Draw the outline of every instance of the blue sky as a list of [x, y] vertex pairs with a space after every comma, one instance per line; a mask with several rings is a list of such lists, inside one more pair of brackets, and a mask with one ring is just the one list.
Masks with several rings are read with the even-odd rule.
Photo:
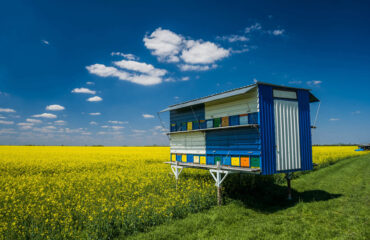
[[[214, 1], [141, 1], [7, 1], [2, 1], [0, 10], [0, 144], [89, 145], [93, 144], [114, 145], [134, 145], [169, 144], [156, 113], [169, 105], [253, 83], [254, 80], [312, 89], [313, 93], [322, 101], [317, 121], [318, 128], [313, 132], [313, 143], [322, 144], [370, 142], [370, 67], [370, 25], [369, 3], [365, 1], [257, 1], [229, 1], [221, 3]], [[312, 115], [316, 114], [317, 104], [312, 104]], [[169, 117], [165, 113], [162, 117], [167, 125]]]

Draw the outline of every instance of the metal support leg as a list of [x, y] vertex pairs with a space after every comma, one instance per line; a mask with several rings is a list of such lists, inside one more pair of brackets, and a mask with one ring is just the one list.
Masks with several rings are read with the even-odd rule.
[[292, 175], [291, 173], [287, 173], [286, 175], [288, 190], [288, 200], [291, 200], [292, 199], [291, 188], [291, 181]]
[[[216, 183], [217, 191], [217, 195], [218, 203], [219, 207], [222, 203], [222, 198], [221, 185], [223, 181], [224, 181], [227, 176], [229, 172], [228, 171], [220, 170], [220, 164], [221, 163], [217, 162], [217, 169], [211, 169], [209, 170]], [[222, 178], [221, 174], [225, 174]]]
[[178, 166], [178, 162], [176, 162], [176, 165], [171, 165], [171, 169], [174, 174], [176, 181], [176, 191], [177, 193], [178, 183], [179, 175], [180, 175], [183, 169], [183, 167], [182, 166]]

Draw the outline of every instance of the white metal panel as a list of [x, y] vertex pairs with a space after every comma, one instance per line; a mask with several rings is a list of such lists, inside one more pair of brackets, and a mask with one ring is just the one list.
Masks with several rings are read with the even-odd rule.
[[299, 128], [298, 102], [294, 101], [280, 100], [274, 100], [275, 124], [276, 157], [276, 167], [277, 171], [297, 169], [301, 169], [300, 143]]
[[297, 95], [296, 92], [292, 91], [276, 90], [275, 88], [273, 91], [273, 97], [279, 98], [296, 99], [297, 99]]
[[220, 117], [236, 115], [257, 112], [258, 110], [257, 90], [255, 89], [246, 94], [241, 95], [236, 97], [228, 98], [223, 99], [218, 101], [206, 103], [205, 106], [205, 118], [208, 119], [216, 118]]
[[205, 154], [206, 152], [205, 133], [203, 132], [189, 132], [185, 133], [181, 133], [170, 135], [170, 152], [173, 153], [196, 154]]

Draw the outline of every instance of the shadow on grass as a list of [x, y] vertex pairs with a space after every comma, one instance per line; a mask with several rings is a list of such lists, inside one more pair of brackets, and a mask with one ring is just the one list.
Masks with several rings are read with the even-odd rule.
[[232, 200], [238, 200], [242, 202], [245, 207], [255, 209], [255, 210], [267, 213], [271, 213], [289, 208], [300, 202], [329, 201], [328, 200], [337, 198], [342, 196], [342, 194], [335, 194], [320, 190], [311, 190], [302, 192], [298, 192], [293, 188], [291, 189], [292, 195], [292, 200], [288, 200], [288, 190], [287, 186], [276, 184], [276, 176], [240, 176], [236, 174], [224, 181], [224, 193], [225, 201]]

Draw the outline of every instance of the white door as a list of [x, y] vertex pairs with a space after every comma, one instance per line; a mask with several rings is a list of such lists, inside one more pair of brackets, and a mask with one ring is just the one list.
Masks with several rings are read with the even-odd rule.
[[289, 170], [294, 169], [300, 169], [301, 167], [300, 145], [299, 128], [298, 102], [294, 101], [280, 100], [274, 100], [275, 126], [276, 155], [276, 167], [277, 171]]

